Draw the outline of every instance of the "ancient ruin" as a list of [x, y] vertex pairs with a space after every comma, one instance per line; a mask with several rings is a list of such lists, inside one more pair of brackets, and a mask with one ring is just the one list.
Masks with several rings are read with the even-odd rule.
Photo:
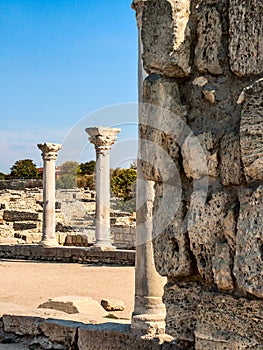
[[38, 144], [38, 148], [42, 151], [42, 155], [44, 164], [43, 185], [43, 233], [42, 237], [41, 244], [47, 246], [56, 246], [57, 242], [55, 230], [56, 225], [55, 220], [55, 201], [56, 203], [55, 194], [55, 163], [57, 156], [58, 151], [60, 150], [61, 146], [60, 144], [48, 143], [44, 143], [42, 144]]
[[[37, 318], [3, 315], [0, 325], [0, 331], [36, 340], [36, 344], [48, 344], [49, 348], [68, 349], [187, 349], [208, 350], [263, 349], [263, 144], [263, 44], [262, 1], [212, 0], [134, 0], [132, 6], [136, 10], [139, 38], [139, 141], [136, 234], [135, 302], [131, 325], [111, 324], [97, 325], [69, 324]], [[114, 251], [110, 236], [109, 193], [109, 151], [119, 130], [114, 128], [113, 135], [102, 127], [86, 129], [97, 152], [97, 211], [96, 244], [101, 250], [89, 252], [99, 261], [98, 254], [103, 262], [118, 259], [124, 264], [129, 264], [131, 252]], [[11, 257], [20, 250], [23, 255], [41, 254], [32, 247], [18, 248], [2, 247], [1, 257]], [[73, 258], [66, 249], [41, 247], [53, 259]], [[14, 218], [15, 213], [7, 212], [3, 218], [5, 225]], [[80, 248], [77, 258], [89, 259]]]
[[[211, 1], [135, 0], [133, 6], [137, 12], [140, 44], [144, 69], [147, 74], [141, 89], [143, 104], [140, 108], [140, 139], [157, 144], [176, 165], [180, 181], [172, 179], [172, 173], [162, 173], [165, 168], [165, 159], [160, 166], [160, 150], [152, 151], [141, 142], [142, 173], [154, 192], [150, 201], [147, 193], [145, 199], [148, 206], [144, 215], [151, 219], [155, 268], [161, 276], [167, 277], [163, 298], [167, 312], [165, 321], [167, 334], [185, 342], [185, 348], [193, 346], [197, 349], [212, 349], [263, 348], [262, 326], [263, 270], [262, 246], [263, 242], [262, 205], [263, 154], [262, 149], [263, 122], [262, 95], [263, 50], [262, 27], [262, 1], [245, 2], [229, 1]], [[179, 206], [177, 196], [167, 197], [167, 206], [175, 208], [173, 219], [161, 231], [159, 215], [155, 215], [165, 200], [166, 174], [181, 197]], [[146, 287], [142, 293], [144, 299], [154, 297], [152, 289]], [[153, 333], [163, 332], [163, 324], [158, 330], [158, 323], [148, 324]], [[151, 261], [151, 244], [147, 251], [145, 261]], [[139, 64], [139, 76], [144, 77], [144, 72]], [[156, 279], [149, 270], [148, 279]], [[154, 321], [154, 311], [148, 311]]]
[[89, 141], [95, 145], [96, 153], [96, 241], [93, 247], [99, 249], [113, 249], [110, 236], [110, 151], [111, 147], [117, 139], [116, 135], [121, 131], [117, 128], [97, 127], [93, 127], [91, 128], [86, 128], [86, 132], [90, 135]]

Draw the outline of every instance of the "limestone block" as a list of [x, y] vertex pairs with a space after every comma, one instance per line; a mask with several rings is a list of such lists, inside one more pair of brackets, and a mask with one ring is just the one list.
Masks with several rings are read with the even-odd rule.
[[221, 44], [222, 30], [220, 14], [215, 7], [205, 7], [199, 11], [197, 21], [198, 21], [197, 30], [197, 44], [195, 50], [195, 64], [198, 69], [201, 73], [221, 74], [222, 72], [219, 59], [219, 52]]
[[39, 317], [23, 316], [17, 316], [3, 315], [3, 317], [4, 331], [7, 332], [14, 333], [18, 335], [28, 335], [35, 336], [41, 333], [39, 327], [40, 325], [43, 321], [43, 319]]
[[221, 150], [220, 154], [221, 158], [221, 181], [224, 186], [235, 185], [239, 185], [243, 182], [244, 178], [241, 161], [240, 148], [239, 136], [236, 132], [232, 132], [227, 134], [222, 138], [221, 143]]
[[123, 301], [119, 300], [111, 299], [102, 299], [101, 302], [102, 307], [107, 311], [123, 311], [125, 309], [125, 305]]
[[183, 139], [189, 130], [185, 130], [186, 126], [184, 121], [186, 117], [186, 108], [181, 104], [180, 94], [177, 83], [160, 77], [155, 74], [153, 74], [145, 80], [143, 92], [145, 103], [141, 112], [140, 129], [140, 136], [142, 140], [140, 145], [141, 157], [143, 161], [143, 173], [148, 180], [158, 181], [169, 178], [175, 174], [178, 167], [179, 149], [178, 144], [182, 143], [181, 138]]
[[226, 210], [226, 205], [229, 200], [229, 195], [222, 191], [211, 193], [205, 205], [198, 208], [199, 205], [198, 200], [195, 205], [194, 198], [192, 204], [195, 209], [194, 214], [190, 213], [189, 222], [189, 230], [188, 228], [191, 250], [195, 256], [197, 263], [197, 268], [201, 276], [207, 284], [214, 284], [214, 277], [212, 269], [212, 259], [216, 251], [216, 244], [225, 241], [223, 226], [223, 221]]
[[46, 337], [48, 337], [49, 341], [53, 342], [57, 342], [69, 346], [67, 347], [71, 347], [74, 342], [76, 335], [78, 324], [68, 321], [53, 320], [51, 319], [52, 320], [47, 320], [41, 323], [40, 328]]
[[37, 228], [37, 224], [36, 223], [28, 222], [15, 222], [14, 221], [13, 228], [15, 231], [19, 231], [35, 229]]
[[262, 15], [263, 11], [263, 4], [261, 0], [246, 0], [241, 2], [238, 0], [230, 0], [229, 5], [229, 32], [230, 36], [229, 51], [231, 70], [237, 75], [241, 77], [244, 76], [254, 75], [262, 73], [263, 69], [263, 19]]
[[227, 243], [216, 243], [215, 254], [215, 255], [212, 259], [212, 267], [214, 276], [214, 280], [217, 285], [217, 286], [220, 291], [232, 291], [234, 288], [233, 279], [232, 281], [231, 271], [233, 263], [230, 255], [230, 251], [229, 247]]
[[218, 161], [217, 151], [213, 149], [214, 146], [212, 133], [204, 133], [197, 136], [192, 134], [188, 137], [186, 139], [182, 146], [183, 166], [187, 177], [194, 179], [199, 179], [205, 176], [217, 177], [219, 176]]
[[61, 296], [63, 297], [58, 297], [50, 299], [46, 302], [40, 305], [39, 304], [39, 308], [43, 308], [52, 309], [65, 312], [69, 314], [81, 313], [100, 316], [101, 317], [106, 316], [107, 314], [100, 304], [96, 301], [89, 297], [73, 296]]
[[237, 228], [236, 247], [236, 253], [233, 272], [236, 278], [237, 285], [245, 292], [255, 295], [259, 298], [263, 298], [263, 217], [263, 187], [262, 185], [254, 189], [240, 189], [239, 193], [240, 209]]
[[145, 2], [143, 14], [142, 39], [143, 47], [143, 57], [145, 70], [149, 73], [159, 73], [171, 77], [186, 77], [190, 72], [189, 58], [190, 60], [190, 32], [188, 27], [190, 0], [151, 0]]
[[38, 221], [39, 219], [38, 213], [34, 212], [21, 211], [17, 210], [5, 210], [4, 212], [3, 219], [6, 221]]
[[257, 180], [263, 180], [263, 117], [262, 119], [263, 111], [263, 79], [260, 79], [244, 90], [245, 94], [245, 98], [241, 114], [240, 131], [240, 135], [241, 155], [247, 182], [251, 182]]
[[[222, 349], [219, 347], [221, 340], [225, 345], [225, 349], [261, 349], [263, 325], [262, 322], [262, 300], [250, 300], [243, 298], [234, 297], [230, 294], [203, 291], [202, 288], [198, 282], [184, 281], [178, 281], [173, 286], [169, 285], [165, 285], [164, 295], [164, 299], [167, 311], [166, 324], [166, 332], [176, 339], [184, 339], [190, 341], [196, 340], [195, 348], [203, 349], [200, 345], [206, 346], [205, 339], [211, 346], [205, 349]], [[231, 347], [233, 343], [237, 347]]]

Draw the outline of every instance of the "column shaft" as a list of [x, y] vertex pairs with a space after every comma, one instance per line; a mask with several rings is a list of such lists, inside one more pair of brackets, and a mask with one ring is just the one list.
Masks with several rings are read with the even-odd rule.
[[110, 150], [117, 138], [117, 134], [121, 131], [117, 128], [97, 127], [86, 128], [86, 132], [90, 135], [89, 141], [95, 145], [96, 153], [96, 233], [95, 231], [96, 241], [92, 248], [104, 250], [115, 249], [111, 244], [110, 227]]
[[57, 242], [55, 228], [55, 164], [58, 152], [61, 148], [61, 144], [47, 143], [42, 144], [38, 144], [38, 148], [42, 151], [43, 163], [44, 163], [43, 180], [43, 216], [42, 237], [41, 244], [45, 246], [53, 246], [57, 245]]
[[110, 152], [101, 153], [97, 152], [96, 161], [96, 240], [95, 245], [111, 247], [110, 228]]
[[55, 160], [50, 160], [44, 159], [43, 190], [43, 230], [42, 243], [44, 244], [45, 242], [49, 243], [56, 243], [55, 222]]

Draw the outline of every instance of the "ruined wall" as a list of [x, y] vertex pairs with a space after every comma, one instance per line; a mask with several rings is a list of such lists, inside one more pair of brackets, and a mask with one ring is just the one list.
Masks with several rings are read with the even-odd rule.
[[[0, 190], [0, 243], [11, 244], [24, 243], [33, 244], [37, 244], [41, 241], [42, 233], [43, 205], [42, 200], [43, 196], [41, 188], [26, 188], [24, 189], [8, 189]], [[86, 247], [92, 245], [95, 241], [95, 193], [81, 189], [69, 189], [65, 190], [56, 190], [56, 230], [59, 245]], [[135, 245], [135, 217], [132, 213], [115, 210], [111, 212], [111, 237], [112, 241], [117, 248], [124, 249], [134, 249]], [[18, 188], [24, 185], [19, 185]]]
[[[263, 187], [263, 2], [259, 0], [182, 0], [146, 0], [144, 6], [142, 26], [143, 62], [148, 75], [144, 82], [143, 102], [166, 109], [143, 105], [141, 112], [143, 124], [140, 128], [141, 138], [146, 139], [159, 146], [176, 167], [177, 175], [170, 170], [160, 152], [146, 146], [142, 153], [145, 160], [143, 170], [147, 179], [155, 181], [156, 196], [154, 212], [158, 214], [166, 195], [166, 208], [175, 207], [173, 219], [160, 226], [160, 215], [155, 214], [155, 235], [154, 244], [156, 268], [160, 274], [169, 277], [164, 293], [164, 299], [167, 309], [167, 332], [176, 337], [195, 343], [196, 349], [263, 349]], [[174, 185], [174, 195], [169, 197], [164, 187]]]

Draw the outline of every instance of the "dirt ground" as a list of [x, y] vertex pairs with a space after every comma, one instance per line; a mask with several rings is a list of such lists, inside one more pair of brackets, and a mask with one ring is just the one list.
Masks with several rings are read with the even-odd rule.
[[122, 318], [130, 319], [131, 313], [133, 309], [134, 293], [134, 267], [122, 267], [100, 266], [76, 264], [47, 263], [41, 262], [14, 261], [0, 260], [0, 302], [4, 303], [17, 304], [24, 307], [36, 308], [42, 303], [46, 301], [50, 298], [64, 296], [85, 296], [90, 297], [99, 302], [104, 298], [122, 300], [126, 306], [126, 310], [117, 314]]

